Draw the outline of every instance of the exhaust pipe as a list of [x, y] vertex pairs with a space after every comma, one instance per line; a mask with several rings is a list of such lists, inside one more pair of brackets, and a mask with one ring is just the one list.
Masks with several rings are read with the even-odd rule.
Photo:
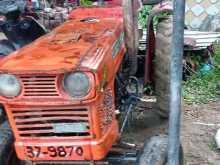
[[185, 0], [174, 0], [173, 3], [173, 28], [172, 46], [171, 57], [171, 64], [170, 69], [171, 73], [170, 88], [170, 92], [171, 96], [170, 103], [169, 130], [168, 149], [168, 165], [179, 165], [179, 160], [180, 138], [180, 129], [181, 107], [181, 93], [182, 71], [182, 60], [184, 48], [184, 28], [185, 6]]

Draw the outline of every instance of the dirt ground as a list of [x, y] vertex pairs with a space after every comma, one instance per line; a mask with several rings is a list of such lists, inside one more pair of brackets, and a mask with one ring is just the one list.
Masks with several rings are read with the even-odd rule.
[[185, 154], [185, 157], [186, 165], [219, 165], [220, 163], [220, 151], [218, 151], [215, 142], [214, 137], [218, 128], [220, 128], [220, 101], [219, 101], [217, 102], [216, 102], [204, 105], [185, 106], [184, 110], [184, 114], [182, 124], [182, 136], [181, 136]]
[[[217, 150], [215, 142], [214, 137], [218, 128], [220, 128], [220, 101], [204, 105], [196, 105], [184, 106], [182, 116], [181, 140], [184, 150], [184, 155], [185, 165], [220, 165], [220, 151]], [[153, 107], [146, 110], [149, 111], [147, 116], [143, 115], [143, 116], [140, 115], [135, 125], [133, 124], [125, 135], [125, 139], [130, 141], [135, 142], [143, 143], [144, 139], [153, 135], [162, 133], [167, 132], [168, 123], [166, 120], [162, 120], [157, 116]]]

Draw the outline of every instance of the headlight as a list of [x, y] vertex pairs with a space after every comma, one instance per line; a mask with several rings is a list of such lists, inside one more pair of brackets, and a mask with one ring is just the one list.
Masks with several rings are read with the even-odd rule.
[[19, 81], [14, 75], [6, 74], [0, 74], [0, 95], [8, 98], [12, 98], [17, 96], [19, 95], [21, 90], [21, 86]]
[[85, 74], [81, 72], [74, 72], [76, 73], [72, 73], [65, 75], [63, 82], [63, 86], [65, 91], [71, 96], [76, 98], [79, 97], [83, 97], [87, 95], [89, 91], [90, 85], [89, 77]]

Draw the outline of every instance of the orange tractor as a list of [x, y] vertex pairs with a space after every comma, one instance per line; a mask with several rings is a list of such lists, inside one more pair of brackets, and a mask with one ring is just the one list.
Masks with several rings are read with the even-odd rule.
[[[141, 101], [139, 90], [143, 79], [145, 83], [154, 82], [157, 98], [158, 112], [164, 117], [168, 117], [169, 87], [170, 71], [169, 73], [172, 29], [172, 19], [170, 15], [159, 20], [155, 38], [152, 26], [152, 18], [158, 13], [172, 9], [162, 3], [155, 8], [148, 22], [148, 56], [137, 55], [138, 43], [137, 18], [138, 1], [123, 0], [123, 4], [118, 3], [97, 3], [101, 6], [83, 8], [79, 7], [73, 11], [67, 21], [46, 35], [4, 58], [0, 64], [0, 101], [5, 112], [5, 118], [0, 127], [0, 165], [42, 165], [51, 164], [55, 165], [76, 164], [120, 164], [124, 163], [142, 165], [164, 165], [167, 161], [167, 136], [163, 135], [152, 137], [143, 148], [128, 144], [122, 141], [121, 137], [131, 112], [137, 101]], [[160, 2], [145, 0], [143, 4], [155, 4]], [[179, 160], [181, 165], [182, 160], [180, 155]], [[9, 122], [12, 132], [11, 132], [7, 121]]]

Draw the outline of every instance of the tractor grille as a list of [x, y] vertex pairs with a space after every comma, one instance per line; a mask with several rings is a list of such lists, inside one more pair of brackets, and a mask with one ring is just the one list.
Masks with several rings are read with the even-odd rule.
[[26, 97], [59, 97], [59, 95], [58, 91], [56, 87], [56, 76], [51, 76], [52, 75], [48, 76], [21, 76], [20, 78], [23, 84], [23, 91], [24, 89], [23, 96]]
[[88, 110], [85, 108], [79, 109], [75, 109], [71, 107], [52, 107], [48, 108], [10, 108], [11, 113], [12, 113], [17, 130], [18, 133], [20, 137], [32, 137], [30, 138], [37, 137], [78, 137], [76, 138], [85, 137], [90, 137], [89, 117]]

